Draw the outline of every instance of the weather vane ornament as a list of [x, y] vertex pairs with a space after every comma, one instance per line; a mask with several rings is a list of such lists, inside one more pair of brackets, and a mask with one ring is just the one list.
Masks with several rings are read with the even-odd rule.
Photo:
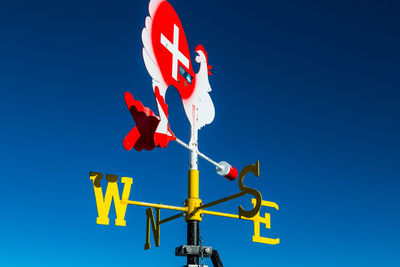
[[[210, 95], [211, 89], [208, 77], [211, 67], [208, 63], [207, 54], [203, 46], [198, 45], [195, 50], [197, 54], [195, 60], [200, 66], [198, 73], [194, 73], [186, 36], [179, 18], [175, 11], [167, 1], [154, 0], [149, 3], [149, 15], [145, 21], [145, 26], [142, 31], [142, 40], [143, 46], [142, 53], [146, 68], [152, 79], [152, 86], [155, 94], [159, 115], [158, 117], [150, 110], [134, 99], [130, 93], [125, 93], [125, 101], [137, 125], [129, 133], [124, 140], [124, 146], [128, 151], [133, 147], [138, 150], [145, 149], [149, 150], [155, 147], [166, 147], [171, 140], [177, 140], [169, 126], [168, 119], [168, 107], [165, 101], [166, 90], [170, 85], [174, 86], [179, 92], [186, 115], [192, 128], [191, 143], [196, 139], [195, 133], [204, 126], [212, 122], [215, 115], [215, 109]], [[148, 135], [153, 137], [154, 145], [150, 142]]]
[[[196, 55], [195, 60], [199, 67], [199, 71], [194, 73], [186, 36], [179, 18], [172, 6], [166, 0], [151, 0], [149, 4], [149, 15], [145, 20], [145, 26], [142, 31], [141, 37], [143, 45], [142, 54], [146, 68], [152, 79], [152, 86], [158, 109], [158, 115], [133, 97], [129, 92], [124, 93], [125, 102], [136, 124], [125, 137], [122, 144], [126, 150], [151, 150], [156, 147], [166, 148], [170, 141], [175, 141], [190, 151], [188, 179], [188, 197], [185, 201], [184, 207], [151, 203], [129, 200], [132, 183], [132, 178], [122, 176], [121, 181], [124, 185], [121, 198], [117, 186], [118, 176], [107, 174], [105, 178], [108, 182], [105, 195], [101, 187], [102, 173], [90, 172], [90, 179], [92, 179], [98, 213], [97, 224], [109, 224], [108, 214], [113, 200], [116, 213], [115, 225], [126, 226], [124, 218], [128, 204], [149, 207], [146, 211], [146, 236], [145, 249], [150, 249], [150, 233], [152, 229], [156, 246], [160, 245], [160, 225], [184, 216], [187, 223], [187, 245], [176, 247], [175, 256], [187, 256], [188, 267], [206, 266], [199, 264], [199, 258], [211, 257], [214, 266], [222, 266], [218, 253], [214, 248], [202, 245], [199, 230], [199, 225], [204, 214], [247, 220], [254, 222], [254, 229], [253, 242], [269, 244], [276, 244], [280, 242], [279, 238], [268, 238], [260, 236], [260, 224], [265, 224], [265, 228], [270, 228], [270, 213], [265, 213], [264, 218], [260, 214], [261, 207], [269, 207], [279, 211], [277, 203], [262, 200], [261, 193], [255, 189], [245, 186], [243, 181], [246, 174], [252, 173], [259, 178], [259, 162], [244, 167], [239, 174], [236, 168], [224, 161], [218, 163], [199, 151], [198, 146], [198, 131], [206, 125], [211, 124], [215, 116], [215, 109], [210, 95], [211, 89], [209, 78], [211, 67], [208, 63], [207, 53], [201, 44], [195, 48]], [[215, 166], [217, 174], [233, 181], [238, 177], [238, 193], [204, 204], [199, 196], [199, 184], [198, 155]], [[188, 120], [191, 126], [190, 140], [188, 144], [177, 138], [171, 129], [168, 119], [168, 106], [165, 100], [166, 91], [169, 86], [175, 87], [178, 91]], [[208, 208], [216, 205], [246, 195], [252, 195], [251, 203], [254, 207], [250, 210], [245, 210], [242, 206], [238, 206], [238, 214], [232, 214], [208, 210]], [[160, 220], [160, 209], [179, 210], [179, 214]]]

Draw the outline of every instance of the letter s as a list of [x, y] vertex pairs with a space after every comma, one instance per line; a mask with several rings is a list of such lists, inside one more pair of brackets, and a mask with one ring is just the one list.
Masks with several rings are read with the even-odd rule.
[[253, 217], [260, 211], [262, 202], [262, 197], [260, 192], [255, 189], [244, 186], [243, 183], [244, 176], [248, 173], [251, 172], [257, 177], [259, 176], [259, 161], [257, 161], [256, 164], [252, 164], [247, 166], [243, 168], [239, 175], [239, 179], [238, 182], [240, 190], [244, 193], [253, 195], [256, 199], [256, 203], [253, 209], [249, 211], [244, 210], [240, 204], [239, 209], [239, 218], [242, 216], [249, 218]]

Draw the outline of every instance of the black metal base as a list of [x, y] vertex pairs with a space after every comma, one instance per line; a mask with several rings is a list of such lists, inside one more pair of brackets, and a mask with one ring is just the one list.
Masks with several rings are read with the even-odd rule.
[[223, 265], [218, 254], [217, 250], [212, 249], [212, 247], [206, 246], [199, 246], [199, 221], [187, 221], [187, 245], [178, 246], [175, 250], [175, 256], [187, 256], [187, 265], [184, 267], [200, 267], [199, 262], [199, 257], [210, 257], [214, 266], [215, 267], [223, 267]]

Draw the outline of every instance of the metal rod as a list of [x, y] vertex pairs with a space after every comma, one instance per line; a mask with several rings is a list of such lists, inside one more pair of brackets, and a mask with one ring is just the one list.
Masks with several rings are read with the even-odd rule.
[[[198, 155], [207, 161], [214, 165], [218, 168], [221, 168], [219, 164], [204, 154], [199, 151], [197, 151]], [[175, 141], [179, 144], [186, 148], [190, 151], [193, 152], [193, 148], [192, 148], [187, 144], [180, 140], [181, 139], [176, 138]]]
[[188, 215], [188, 218], [191, 218], [194, 214], [200, 210], [216, 205], [233, 199], [240, 197], [246, 194], [246, 192], [240, 192], [233, 195], [228, 196], [224, 198], [219, 199], [209, 203], [202, 205], [198, 207], [192, 212]]
[[167, 218], [160, 221], [159, 224], [162, 224], [167, 222], [178, 218], [184, 216], [185, 213], [183, 212], [181, 213], [179, 213], [173, 216]]
[[191, 149], [190, 146], [179, 139], [177, 138], [176, 137], [175, 141], [184, 147], [191, 151], [192, 151], [192, 147]]
[[256, 217], [248, 218], [243, 216], [239, 217], [239, 215], [232, 214], [219, 212], [212, 211], [206, 210], [202, 210], [202, 213], [205, 214], [219, 216], [231, 218], [247, 220], [254, 221], [254, 218]]
[[126, 200], [121, 200], [121, 203], [125, 204], [129, 204], [143, 206], [158, 208], [166, 209], [183, 211], [187, 211], [187, 209], [186, 207], [182, 207], [167, 205], [150, 203], [138, 201]]
[[218, 250], [213, 249], [211, 257], [212, 262], [214, 267], [223, 267], [223, 265], [219, 255], [217, 251]]
[[198, 150], [198, 155], [209, 162], [214, 165], [218, 168], [221, 169], [220, 165], [216, 162], [214, 161], [210, 158], [205, 155], [199, 151]]

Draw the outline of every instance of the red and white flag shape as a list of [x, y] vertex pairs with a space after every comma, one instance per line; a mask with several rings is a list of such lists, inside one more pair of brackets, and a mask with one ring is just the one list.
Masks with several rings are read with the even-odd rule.
[[[190, 53], [185, 33], [179, 18], [172, 6], [166, 0], [151, 0], [149, 4], [149, 15], [145, 21], [145, 26], [142, 32], [143, 51], [142, 49], [144, 62], [149, 73], [152, 78], [152, 85], [156, 98], [159, 116], [152, 115], [148, 115], [148, 118], [154, 116], [158, 119], [158, 123], [155, 127], [154, 132], [150, 131], [149, 134], [153, 134], [154, 146], [162, 147], [166, 147], [168, 142], [175, 139], [174, 135], [169, 127], [168, 118], [168, 108], [165, 102], [165, 96], [168, 86], [172, 85], [179, 91], [186, 115], [191, 125], [196, 131], [205, 125], [213, 121], [215, 114], [214, 106], [209, 93], [211, 89], [208, 79], [209, 71], [212, 68], [208, 64], [207, 54], [204, 48], [200, 45], [196, 47], [195, 52], [197, 51], [196, 62], [200, 64], [200, 68], [198, 73], [194, 73], [190, 57]], [[135, 141], [131, 137], [135, 135], [130, 133], [125, 139], [130, 139], [123, 142], [126, 149], [137, 146], [131, 144]], [[126, 102], [130, 110], [138, 102]], [[140, 107], [135, 107], [136, 110], [140, 110]], [[128, 147], [125, 143], [131, 143]], [[135, 119], [135, 115], [131, 112]]]

